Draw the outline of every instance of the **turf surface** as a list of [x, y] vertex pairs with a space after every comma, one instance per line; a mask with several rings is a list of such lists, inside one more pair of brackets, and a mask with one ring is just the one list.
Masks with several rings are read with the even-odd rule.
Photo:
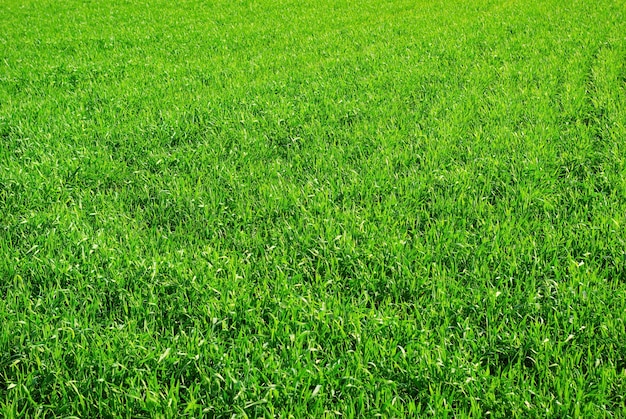
[[0, 13], [0, 417], [324, 417], [470, 416], [475, 417], [624, 417], [626, 404], [626, 5], [623, 0], [526, 0], [428, 1], [424, 0], [94, 1], [1, 0]]

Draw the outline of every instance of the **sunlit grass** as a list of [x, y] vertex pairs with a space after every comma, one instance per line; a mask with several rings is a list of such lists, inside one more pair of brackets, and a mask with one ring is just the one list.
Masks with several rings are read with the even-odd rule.
[[139, 417], [324, 416], [621, 417], [625, 412], [626, 377], [626, 6], [624, 1], [404, 1], [167, 1], [147, 2], [6, 1], [0, 8], [0, 417]]

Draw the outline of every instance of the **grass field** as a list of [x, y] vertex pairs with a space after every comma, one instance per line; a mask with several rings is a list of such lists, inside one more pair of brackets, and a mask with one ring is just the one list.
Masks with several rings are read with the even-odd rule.
[[622, 0], [414, 0], [102, 1], [0, 0], [0, 417], [376, 417], [626, 417], [626, 2]]

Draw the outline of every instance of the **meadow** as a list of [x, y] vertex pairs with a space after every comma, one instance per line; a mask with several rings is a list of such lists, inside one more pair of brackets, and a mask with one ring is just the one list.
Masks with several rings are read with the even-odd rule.
[[0, 416], [5, 418], [284, 417], [626, 417], [626, 1], [622, 0], [257, 0], [100, 1], [4, 0], [0, 2]]

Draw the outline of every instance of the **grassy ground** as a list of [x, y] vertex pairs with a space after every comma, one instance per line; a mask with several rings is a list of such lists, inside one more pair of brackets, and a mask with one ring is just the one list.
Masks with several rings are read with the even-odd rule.
[[624, 0], [566, 1], [265, 0], [91, 1], [3, 0], [0, 9], [0, 417], [95, 417], [364, 416], [621, 417], [626, 405], [626, 9]]

